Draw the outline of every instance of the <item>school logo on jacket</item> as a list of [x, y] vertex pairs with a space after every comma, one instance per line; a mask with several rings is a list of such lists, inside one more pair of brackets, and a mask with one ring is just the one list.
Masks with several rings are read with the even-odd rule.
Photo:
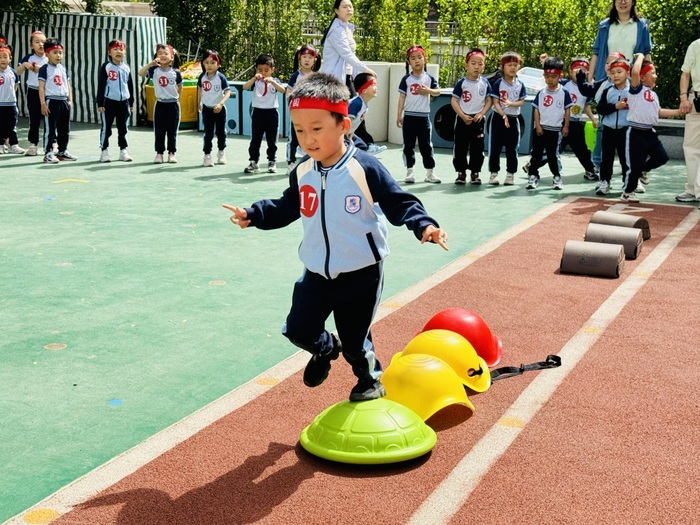
[[346, 196], [345, 203], [345, 208], [347, 212], [353, 214], [358, 212], [361, 208], [361, 198], [355, 194], [350, 196]]

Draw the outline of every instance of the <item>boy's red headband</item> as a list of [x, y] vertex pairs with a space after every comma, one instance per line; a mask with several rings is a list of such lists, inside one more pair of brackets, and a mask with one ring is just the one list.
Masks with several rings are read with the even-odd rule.
[[589, 62], [588, 61], [578, 60], [580, 61], [575, 61], [571, 64], [570, 69], [582, 68], [583, 69], [588, 70], [589, 66]]
[[480, 51], [476, 50], [474, 50], [469, 52], [468, 52], [465, 57], [465, 62], [468, 62], [471, 57], [476, 55], [480, 55], [481, 57], [485, 57], [484, 53]]
[[317, 54], [314, 50], [307, 48], [303, 48], [305, 49], [300, 50], [299, 54], [300, 56], [305, 55], [310, 55], [316, 58]]
[[47, 53], [54, 49], [56, 49], [63, 50], [63, 46], [59, 43], [54, 43], [56, 44], [45, 44], [44, 47], [44, 52]]
[[514, 55], [508, 55], [510, 56], [506, 56], [501, 59], [501, 65], [504, 65], [511, 62], [516, 62], [520, 65], [521, 61], [519, 57]]
[[118, 40], [108, 46], [108, 50], [110, 50], [118, 48], [126, 49], [126, 44], [123, 42]]
[[640, 71], [640, 77], [643, 76], [650, 71], [655, 69], [655, 67], [654, 65], [650, 63], [643, 67]]
[[216, 61], [219, 65], [221, 64], [221, 60], [219, 55], [215, 53], [211, 53], [207, 55], [206, 58], [210, 58]]
[[620, 67], [624, 69], [629, 72], [631, 68], [630, 67], [629, 63], [625, 60], [615, 60], [610, 64], [609, 69], [613, 69], [615, 67]]
[[302, 109], [320, 109], [327, 110], [334, 113], [338, 113], [344, 116], [348, 116], [348, 104], [346, 101], [332, 102], [328, 99], [324, 99], [308, 97], [299, 97], [291, 99], [289, 106], [289, 110]]
[[366, 90], [370, 87], [376, 84], [376, 80], [374, 77], [370, 77], [370, 79], [365, 83], [357, 89], [358, 96], [359, 95], [360, 95]]
[[563, 75], [563, 71], [562, 69], [550, 68], [549, 69], [545, 69], [544, 72], [546, 74], [556, 74], [560, 76]]
[[406, 54], [407, 59], [409, 58], [412, 53], [417, 52], [421, 53], [424, 57], [425, 55], [425, 51], [423, 47], [419, 46], [411, 46], [413, 47], [409, 48]]
[[0, 53], [7, 53], [11, 58], [11, 52], [10, 48], [3, 44], [0, 44]]

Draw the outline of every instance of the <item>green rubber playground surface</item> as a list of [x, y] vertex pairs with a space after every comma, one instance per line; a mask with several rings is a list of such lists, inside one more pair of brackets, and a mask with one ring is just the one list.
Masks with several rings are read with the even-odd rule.
[[[248, 138], [230, 136], [227, 149], [228, 165], [202, 168], [201, 133], [193, 129], [179, 132], [178, 164], [153, 165], [153, 137], [151, 128], [135, 128], [128, 132], [133, 163], [99, 163], [98, 126], [73, 124], [69, 149], [80, 160], [46, 166], [39, 157], [0, 155], [0, 335], [0, 522], [7, 520], [72, 481], [230, 391], [297, 351], [279, 332], [289, 307], [292, 285], [303, 270], [295, 254], [300, 237], [300, 224], [276, 231], [241, 230], [231, 224], [221, 203], [247, 205], [260, 198], [278, 196], [287, 184], [282, 161], [279, 174], [246, 174]], [[594, 184], [583, 180], [581, 168], [570, 154], [563, 156], [565, 191], [552, 191], [546, 167], [539, 190], [526, 192], [521, 171], [515, 187], [455, 186], [450, 150], [437, 149], [437, 174], [445, 181], [439, 186], [420, 182], [410, 187], [449, 233], [449, 253], [431, 245], [421, 246], [407, 229], [392, 228], [384, 294], [387, 299], [556, 200], [569, 195], [592, 196]], [[654, 173], [643, 202], [671, 203], [685, 181], [685, 164], [675, 161]], [[404, 177], [400, 147], [392, 145], [379, 157], [399, 181]], [[25, 146], [26, 124], [20, 121], [20, 145]], [[280, 140], [280, 159], [286, 143]]]

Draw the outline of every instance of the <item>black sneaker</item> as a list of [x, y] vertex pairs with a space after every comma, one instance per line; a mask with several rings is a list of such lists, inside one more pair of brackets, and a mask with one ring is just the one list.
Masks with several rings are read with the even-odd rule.
[[324, 382], [328, 376], [331, 366], [331, 361], [337, 359], [342, 349], [342, 345], [339, 339], [334, 334], [330, 334], [333, 340], [333, 347], [331, 351], [324, 355], [313, 355], [307, 364], [303, 375], [303, 379], [305, 386], [314, 387], [318, 386]]
[[361, 380], [351, 391], [349, 399], [354, 402], [365, 401], [380, 398], [386, 396], [386, 391], [380, 380], [373, 380], [365, 381]]
[[454, 183], [458, 185], [462, 185], [466, 184], [466, 173], [464, 172], [458, 172], [457, 177]]

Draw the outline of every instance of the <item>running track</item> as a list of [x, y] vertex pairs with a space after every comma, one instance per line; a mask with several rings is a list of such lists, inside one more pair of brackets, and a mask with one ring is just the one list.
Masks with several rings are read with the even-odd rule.
[[[328, 381], [314, 391], [302, 386], [300, 371], [308, 357], [301, 352], [261, 376], [51, 496], [8, 523], [101, 524], [136, 525], [389, 523], [697, 523], [700, 479], [700, 394], [697, 383], [700, 355], [696, 345], [700, 331], [700, 299], [697, 293], [700, 270], [700, 211], [694, 208], [645, 204], [633, 208], [599, 200], [565, 198], [451, 264], [421, 284], [384, 302], [373, 329], [381, 360], [387, 365], [433, 313], [449, 307], [466, 307], [479, 313], [504, 342], [503, 366], [533, 362], [555, 353], [562, 357], [563, 367], [496, 382], [488, 392], [470, 396], [477, 410], [451, 406], [429, 421], [438, 433], [438, 444], [429, 455], [409, 463], [373, 468], [335, 464], [310, 456], [297, 444], [300, 431], [324, 408], [345, 398], [354, 381], [346, 363], [337, 361]], [[653, 233], [636, 261], [627, 261], [620, 280], [558, 274], [558, 264], [566, 239], [581, 239], [591, 215], [600, 208], [645, 215]]]

